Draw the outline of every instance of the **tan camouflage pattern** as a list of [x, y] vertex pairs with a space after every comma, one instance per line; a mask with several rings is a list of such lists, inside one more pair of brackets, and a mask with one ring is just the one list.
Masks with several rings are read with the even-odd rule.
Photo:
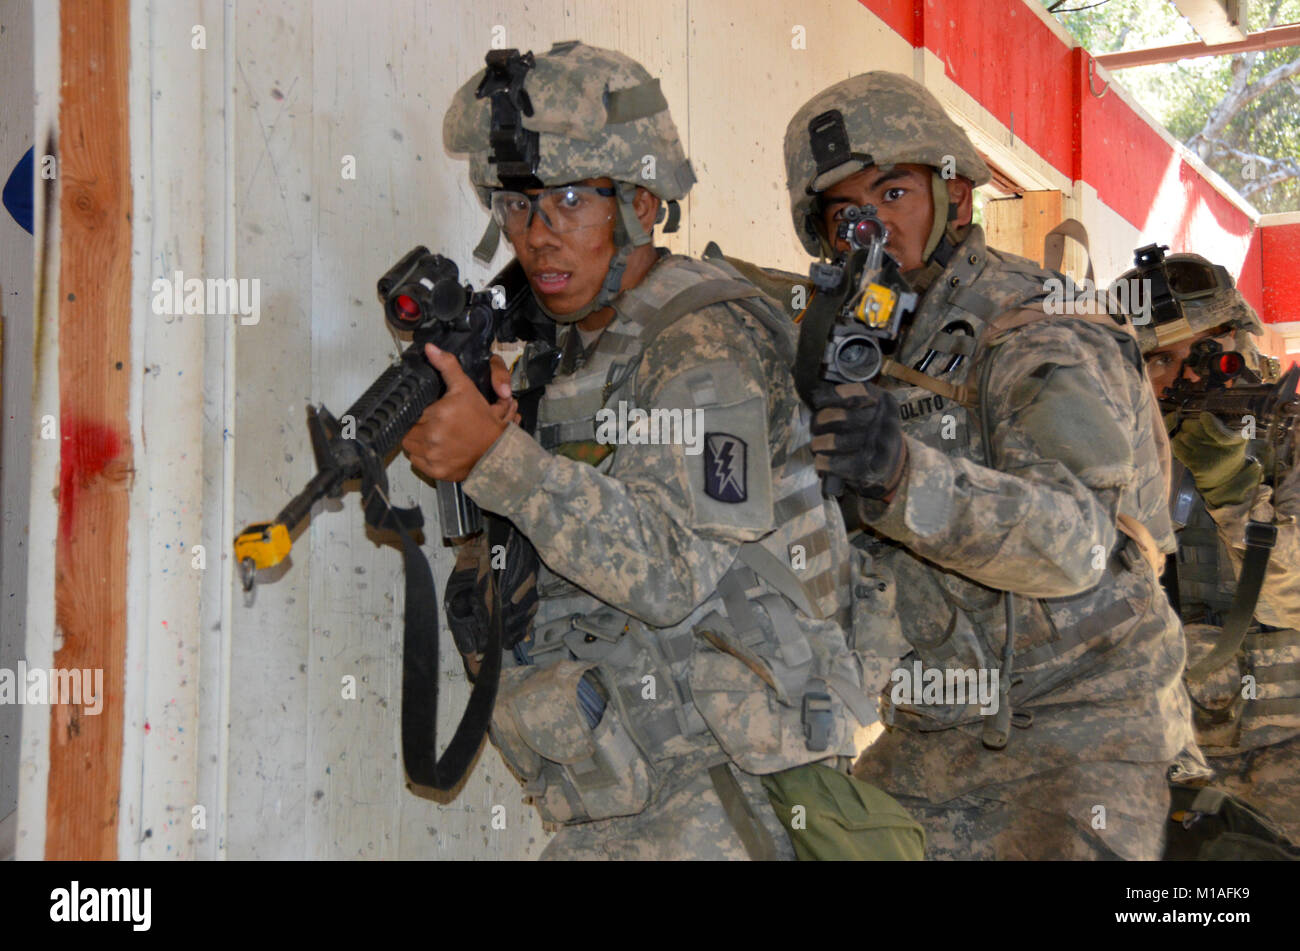
[[[899, 796], [899, 802], [920, 822], [926, 833], [926, 860], [1158, 860], [1162, 854], [1170, 797], [1163, 765], [1116, 762], [1088, 763], [1065, 766], [1035, 775], [1032, 780], [994, 784], [937, 805], [919, 798]], [[954, 770], [994, 755], [981, 748], [977, 740], [949, 750], [954, 758], [938, 760], [935, 745], [916, 751], [927, 757], [926, 766]]]
[[[735, 567], [743, 543], [759, 541], [785, 556], [794, 540], [808, 543], [808, 572], [837, 571], [849, 557], [842, 523], [831, 503], [821, 499], [807, 448], [809, 419], [775, 338], [739, 305], [715, 304], [684, 316], [656, 336], [644, 350], [631, 387], [606, 387], [608, 399], [631, 399], [638, 408], [703, 409], [706, 433], [721, 419], [724, 432], [747, 435], [749, 497], [725, 507], [700, 490], [705, 455], [686, 455], [681, 445], [622, 444], [593, 467], [548, 451], [512, 424], [476, 465], [462, 486], [480, 507], [510, 519], [534, 544], [544, 565], [538, 580], [540, 603], [529, 645], [535, 664], [505, 671], [492, 737], [547, 821], [584, 824], [557, 837], [547, 857], [739, 857], [718, 830], [722, 817], [702, 769], [725, 758], [753, 775], [860, 752], [864, 727], [836, 697], [830, 749], [808, 751], [799, 726], [799, 697], [784, 697], [763, 679], [774, 659], [752, 642], [726, 654], [700, 636], [715, 616], [728, 614], [718, 585]], [[848, 610], [845, 586], [839, 585], [835, 610], [822, 619], [791, 608], [796, 631], [811, 648], [815, 669], [861, 688], [861, 669], [837, 620]], [[614, 305], [618, 313], [635, 311], [626, 301], [666, 301], [685, 272], [698, 282], [722, 273], [668, 255]], [[543, 398], [539, 419], [549, 418], [548, 401], [588, 390], [584, 374], [608, 381], [608, 366], [596, 357], [603, 335], [571, 374], [561, 374]], [[589, 731], [573, 699], [577, 679], [594, 674], [609, 698], [604, 720]], [[783, 506], [784, 486], [810, 474], [812, 508]], [[602, 631], [584, 638], [568, 631], [560, 649], [543, 651], [552, 630], [568, 630], [575, 614]], [[750, 604], [781, 595], [761, 576], [744, 590]], [[753, 801], [770, 813], [762, 790], [750, 783]], [[657, 697], [643, 693], [646, 677], [653, 678]]]
[[[801, 107], [787, 126], [784, 149], [790, 205], [796, 234], [810, 254], [820, 254], [819, 243], [804, 227], [811, 205], [810, 185], [820, 192], [871, 164], [883, 167], [899, 164], [918, 164], [940, 169], [948, 167], [977, 186], [991, 181], [991, 173], [963, 129], [950, 119], [935, 96], [919, 83], [902, 74], [877, 70], [846, 79], [817, 94]], [[838, 109], [843, 116], [851, 151], [871, 157], [871, 163], [853, 159], [819, 177], [810, 144], [808, 129], [811, 119], [831, 109]]]
[[[546, 187], [592, 178], [608, 177], [642, 186], [665, 201], [684, 198], [695, 179], [668, 109], [627, 122], [607, 123], [606, 92], [630, 88], [654, 81], [642, 65], [621, 53], [576, 42], [558, 43], [549, 51], [536, 56], [534, 68], [525, 76], [524, 85], [535, 111], [521, 120], [524, 127], [539, 133], [540, 162], [536, 175]], [[443, 121], [443, 141], [448, 152], [469, 155], [470, 180], [486, 209], [491, 190], [502, 187], [494, 165], [489, 163], [490, 101], [474, 97], [486, 70], [480, 70], [457, 91]]]
[[[1189, 703], [1181, 682], [1186, 652], [1180, 628], [1152, 570], [1115, 529], [1120, 513], [1144, 523], [1164, 552], [1174, 548], [1167, 506], [1166, 438], [1133, 343], [1097, 325], [1070, 317], [1050, 317], [1005, 334], [994, 351], [986, 399], [997, 469], [986, 468], [977, 419], [960, 406], [921, 388], [883, 381], [899, 400], [910, 463], [890, 504], [858, 500], [854, 514], [866, 531], [854, 541], [871, 556], [871, 573], [854, 581], [869, 588], [883, 581], [894, 593], [903, 635], [926, 668], [997, 668], [1004, 637], [1002, 590], [1016, 592], [1017, 687], [1012, 691], [1013, 709], [1034, 716], [1028, 729], [1014, 729], [1006, 750], [991, 753], [980, 742], [982, 722], [974, 706], [895, 709], [894, 726], [863, 756], [854, 773], [896, 796], [981, 811], [1008, 796], [1019, 801], [1052, 772], [1074, 768], [1097, 779], [1086, 786], [1104, 806], [1106, 794], [1119, 812], [1162, 826], [1167, 800], [1158, 784], [1142, 785], [1143, 801], [1129, 803], [1114, 764], [1131, 762], [1159, 777], [1192, 738]], [[972, 227], [941, 274], [930, 281], [897, 359], [911, 366], [931, 348], [941, 351], [929, 372], [950, 383], [977, 383], [970, 358], [945, 373], [950, 356], [939, 334], [956, 319], [972, 325], [977, 339], [992, 317], [1043, 298], [1050, 273], [1027, 260], [986, 248], [979, 227]], [[951, 846], [953, 854], [986, 848], [967, 838]], [[1144, 838], [1132, 848], [1155, 855]]]
[[[1295, 515], [1300, 506], [1300, 476], [1294, 468], [1275, 489], [1261, 484], [1252, 499], [1238, 505], [1207, 509], [1198, 494], [1185, 529], [1179, 532], [1179, 581], [1182, 596], [1185, 575], [1208, 576], [1201, 585], [1186, 585], [1221, 613], [1230, 608], [1245, 553], [1244, 535], [1247, 518], [1268, 522], [1276, 519], [1278, 533], [1255, 612], [1256, 619], [1277, 630], [1252, 629], [1236, 659], [1199, 684], [1188, 684], [1195, 701], [1213, 710], [1231, 710], [1233, 714], [1226, 722], [1197, 722], [1197, 740], [1215, 774], [1212, 785], [1241, 797], [1281, 828], [1295, 842], [1300, 842], [1300, 676], [1293, 672], [1300, 668], [1300, 541]], [[1222, 633], [1218, 626], [1186, 623], [1189, 665], [1209, 653]], [[1194, 618], [1205, 607], [1183, 595], [1181, 599], [1185, 618]], [[1251, 678], [1253, 696], [1247, 693], [1245, 678]], [[1201, 590], [1211, 581], [1218, 582], [1211, 591]]]
[[[1250, 336], [1263, 334], [1263, 326], [1259, 316], [1233, 285], [1219, 290], [1210, 296], [1181, 302], [1187, 328], [1183, 339], [1226, 325], [1236, 328], [1235, 345], [1248, 359], [1251, 369], [1259, 371], [1258, 351]], [[1135, 326], [1143, 354], [1148, 354], [1159, 347], [1153, 322]], [[1209, 266], [1209, 260], [1194, 253], [1181, 253], [1166, 256], [1166, 262], [1193, 261]], [[1113, 287], [1137, 276], [1137, 270], [1130, 270], [1117, 279]]]
[[1238, 796], [1254, 807], [1270, 820], [1294, 843], [1300, 844], [1300, 736], [1283, 742], [1226, 757], [1217, 757], [1211, 760], [1217, 774], [1214, 786]]
[[[707, 772], [699, 767], [675, 772], [650, 808], [635, 816], [570, 825], [560, 828], [539, 857], [544, 861], [745, 861], [751, 859], [730, 820]], [[760, 821], [779, 860], [795, 860], [793, 843], [776, 817], [758, 778], [733, 769], [752, 815]]]

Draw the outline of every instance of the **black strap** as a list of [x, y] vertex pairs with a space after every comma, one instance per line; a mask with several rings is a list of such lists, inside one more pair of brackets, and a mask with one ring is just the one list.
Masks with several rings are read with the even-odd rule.
[[1182, 616], [1181, 592], [1178, 577], [1178, 562], [1176, 552], [1166, 556], [1166, 564], [1160, 580], [1170, 603], [1177, 615]]
[[396, 529], [402, 543], [405, 592], [401, 723], [403, 762], [411, 783], [445, 792], [456, 788], [469, 772], [490, 725], [502, 664], [501, 611], [494, 584], [494, 612], [487, 634], [487, 646], [464, 713], [442, 757], [438, 758], [436, 741], [439, 646], [439, 625], [434, 581], [429, 563], [409, 532], [423, 524], [419, 508], [401, 509], [392, 507], [387, 498], [385, 474], [368, 454], [363, 459], [363, 497], [367, 522], [378, 528]]
[[402, 541], [406, 588], [401, 722], [403, 758], [408, 777], [415, 784], [443, 791], [454, 789], [469, 772], [490, 725], [501, 671], [502, 647], [499, 610], [494, 611], [493, 623], [489, 625], [487, 646], [465, 710], [443, 755], [438, 758], [436, 735], [438, 680], [438, 623], [434, 582], [427, 559], [403, 527], [398, 527]]
[[1194, 683], [1203, 681], [1212, 673], [1233, 659], [1241, 648], [1254, 615], [1270, 555], [1276, 541], [1277, 529], [1275, 525], [1250, 520], [1247, 524], [1245, 533], [1246, 551], [1233, 604], [1224, 622], [1222, 633], [1210, 653], [1187, 671], [1185, 679]]

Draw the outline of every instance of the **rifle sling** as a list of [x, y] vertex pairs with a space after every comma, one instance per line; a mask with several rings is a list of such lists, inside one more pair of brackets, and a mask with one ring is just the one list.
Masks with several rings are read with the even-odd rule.
[[1235, 596], [1219, 638], [1210, 653], [1187, 671], [1185, 679], [1194, 683], [1202, 682], [1212, 673], [1233, 659], [1241, 648], [1254, 614], [1271, 551], [1276, 541], [1276, 526], [1251, 520], [1246, 524], [1246, 550]]

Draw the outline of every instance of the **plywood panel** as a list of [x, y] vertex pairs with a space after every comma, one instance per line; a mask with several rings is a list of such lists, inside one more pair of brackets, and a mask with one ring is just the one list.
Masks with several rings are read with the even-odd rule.
[[[237, 210], [235, 276], [260, 280], [260, 321], [237, 328], [236, 359], [234, 506], [237, 525], [270, 519], [313, 473], [303, 413], [312, 391], [311, 251], [313, 216], [310, 200], [312, 153], [312, 7], [300, 2], [238, 3], [235, 9], [233, 75], [225, 77], [234, 90], [233, 188]], [[308, 734], [307, 675], [309, 660], [311, 546], [304, 537], [294, 546], [290, 568], [273, 584], [261, 585], [251, 608], [236, 600], [233, 614], [226, 854], [232, 858], [297, 858], [308, 854], [305, 833]]]
[[[204, 531], [204, 514], [221, 515], [223, 471], [204, 457], [203, 441], [210, 432], [226, 429], [221, 416], [205, 410], [205, 378], [225, 369], [221, 335], [233, 318], [224, 315], [155, 313], [154, 279], [225, 279], [219, 208], [209, 208], [213, 171], [219, 196], [224, 152], [211, 147], [211, 131], [220, 146], [224, 121], [218, 109], [223, 94], [221, 6], [193, 0], [151, 8], [145, 0], [133, 0], [133, 22], [150, 26], [132, 32], [131, 138], [133, 175], [136, 181], [133, 364], [132, 432], [138, 449], [138, 471], [131, 498], [129, 635], [119, 849], [122, 857], [163, 858], [214, 857], [207, 831], [218, 822], [215, 790], [199, 786], [200, 763], [218, 756], [216, 716], [202, 729], [200, 683], [205, 673], [219, 679], [226, 673], [218, 663], [202, 669], [202, 641], [220, 641], [219, 635], [203, 637], [202, 616], [205, 604], [219, 605], [225, 532]], [[209, 349], [209, 331], [217, 331], [215, 348]], [[204, 36], [195, 38], [193, 26], [203, 26]]]

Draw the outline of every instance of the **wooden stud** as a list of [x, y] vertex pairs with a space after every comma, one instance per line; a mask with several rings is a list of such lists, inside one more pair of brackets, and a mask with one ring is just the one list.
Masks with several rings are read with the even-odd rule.
[[99, 715], [86, 715], [87, 705], [51, 705], [46, 852], [49, 859], [116, 859], [123, 727], [123, 688], [126, 630], [128, 490], [134, 462], [128, 421], [131, 313], [131, 191], [128, 114], [129, 9], [127, 0], [63, 0], [60, 7], [61, 37], [60, 175], [61, 265], [59, 284], [59, 379], [61, 464], [54, 614], [63, 645], [53, 655], [56, 669], [103, 669]]

